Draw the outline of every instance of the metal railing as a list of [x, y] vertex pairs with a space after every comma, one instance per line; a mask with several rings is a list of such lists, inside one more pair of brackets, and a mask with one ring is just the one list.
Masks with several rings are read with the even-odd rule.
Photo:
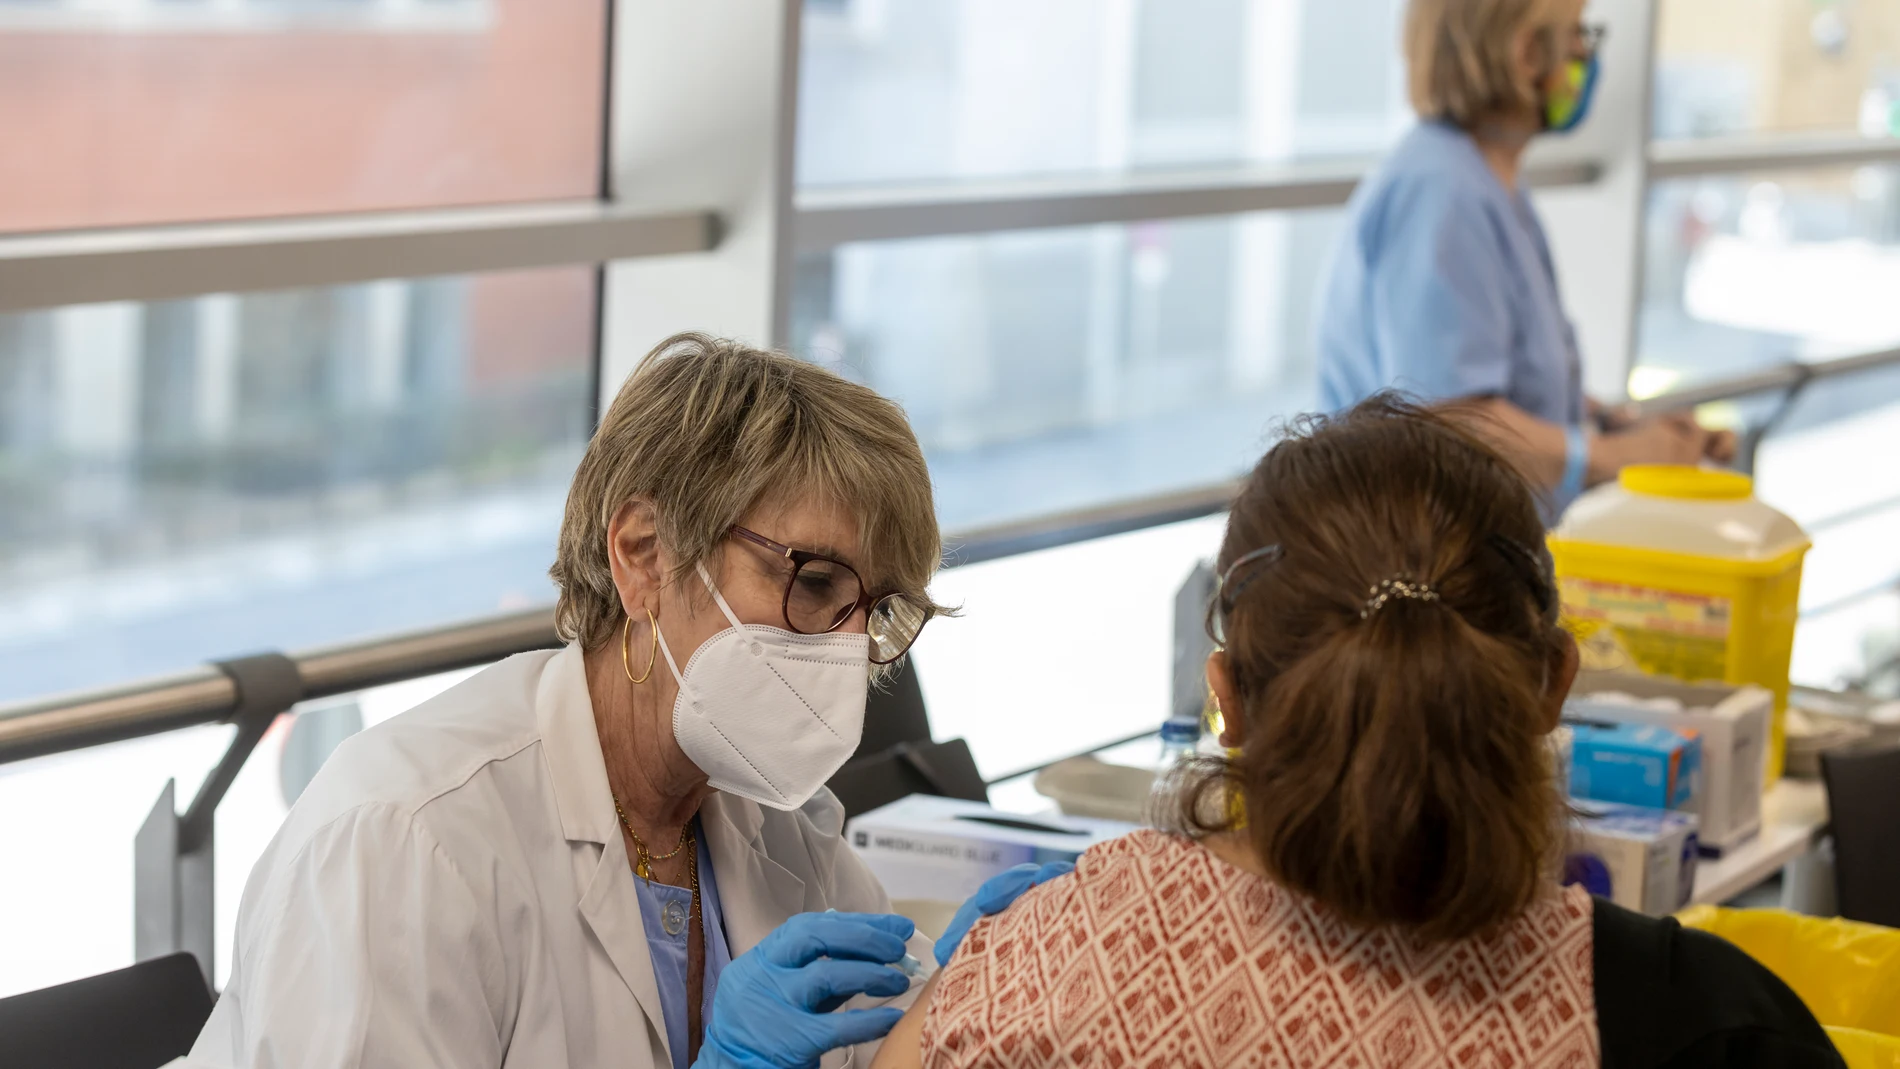
[[714, 211], [645, 213], [595, 201], [586, 201], [56, 232], [0, 236], [0, 312], [104, 301], [150, 301], [222, 293], [324, 286], [391, 278], [522, 270], [711, 251], [721, 241], [722, 221]]
[[1736, 463], [1738, 469], [1753, 475], [1761, 442], [1783, 424], [1805, 392], [1816, 383], [1900, 364], [1900, 348], [1893, 348], [1809, 363], [1792, 361], [1758, 371], [1664, 394], [1635, 405], [1637, 415], [1683, 410], [1714, 402], [1772, 393], [1781, 395], [1768, 416], [1743, 434]]
[[[0, 764], [233, 719], [241, 697], [236, 680], [214, 664], [176, 675], [82, 694], [58, 695], [0, 707]], [[375, 638], [288, 655], [300, 679], [298, 701], [342, 695], [393, 682], [491, 663], [516, 653], [558, 646], [550, 609], [538, 609], [420, 632]]]
[[0, 763], [89, 747], [203, 724], [232, 723], [237, 729], [230, 744], [182, 813], [177, 809], [176, 781], [168, 781], [134, 839], [134, 957], [142, 960], [182, 950], [195, 954], [208, 982], [214, 982], [215, 912], [215, 816], [217, 807], [271, 724], [302, 701], [351, 693], [383, 684], [489, 663], [517, 653], [559, 646], [551, 611], [543, 608], [450, 627], [312, 650], [295, 656], [267, 652], [215, 663], [198, 670], [153, 682], [0, 708]]
[[1794, 133], [1742, 134], [1716, 137], [1675, 139], [1653, 142], [1649, 148], [1649, 176], [1652, 181], [1765, 172], [1773, 172], [1900, 163], [1900, 138], [1887, 137], [1869, 138], [1850, 133], [1815, 131]]
[[[1345, 205], [1359, 182], [1377, 166], [1375, 157], [1312, 162], [1086, 175], [1065, 175], [798, 190], [793, 242], [800, 253], [822, 252], [849, 243], [1225, 216], [1256, 212], [1333, 208]], [[1533, 163], [1526, 168], [1526, 182], [1541, 190], [1586, 185], [1599, 181], [1603, 167], [1591, 161]]]

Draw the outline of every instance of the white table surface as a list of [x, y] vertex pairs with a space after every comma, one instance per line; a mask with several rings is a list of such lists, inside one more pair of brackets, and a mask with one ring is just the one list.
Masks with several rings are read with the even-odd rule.
[[1764, 795], [1761, 833], [1716, 860], [1702, 859], [1698, 865], [1692, 902], [1699, 904], [1721, 904], [1769, 879], [1790, 862], [1812, 851], [1828, 818], [1825, 788], [1819, 780], [1784, 779]]

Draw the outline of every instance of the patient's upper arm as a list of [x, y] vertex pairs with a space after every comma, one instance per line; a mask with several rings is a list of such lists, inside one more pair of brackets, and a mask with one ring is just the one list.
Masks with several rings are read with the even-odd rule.
[[940, 969], [921, 989], [915, 1001], [898, 1024], [884, 1039], [872, 1064], [872, 1069], [922, 1069], [921, 1035], [925, 1016], [928, 1012], [937, 978], [942, 975]]

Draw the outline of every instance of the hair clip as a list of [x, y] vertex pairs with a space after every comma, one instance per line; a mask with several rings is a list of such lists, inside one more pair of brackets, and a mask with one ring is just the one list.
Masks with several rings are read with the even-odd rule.
[[1397, 577], [1384, 580], [1368, 589], [1369, 596], [1359, 615], [1361, 620], [1365, 620], [1385, 606], [1389, 600], [1406, 599], [1425, 601], [1439, 601], [1439, 595], [1435, 588], [1428, 584], [1401, 577]]

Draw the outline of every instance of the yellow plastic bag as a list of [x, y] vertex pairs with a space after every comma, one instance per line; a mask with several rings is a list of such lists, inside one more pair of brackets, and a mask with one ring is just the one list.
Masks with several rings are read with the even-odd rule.
[[1849, 1069], [1900, 1069], [1900, 1040], [1894, 1037], [1857, 1029], [1830, 1026], [1825, 1029]]
[[1900, 930], [1843, 920], [1810, 917], [1779, 910], [1734, 910], [1698, 905], [1676, 915], [1683, 925], [1707, 931], [1729, 940], [1787, 983], [1827, 1030], [1851, 1069], [1900, 1069]]

